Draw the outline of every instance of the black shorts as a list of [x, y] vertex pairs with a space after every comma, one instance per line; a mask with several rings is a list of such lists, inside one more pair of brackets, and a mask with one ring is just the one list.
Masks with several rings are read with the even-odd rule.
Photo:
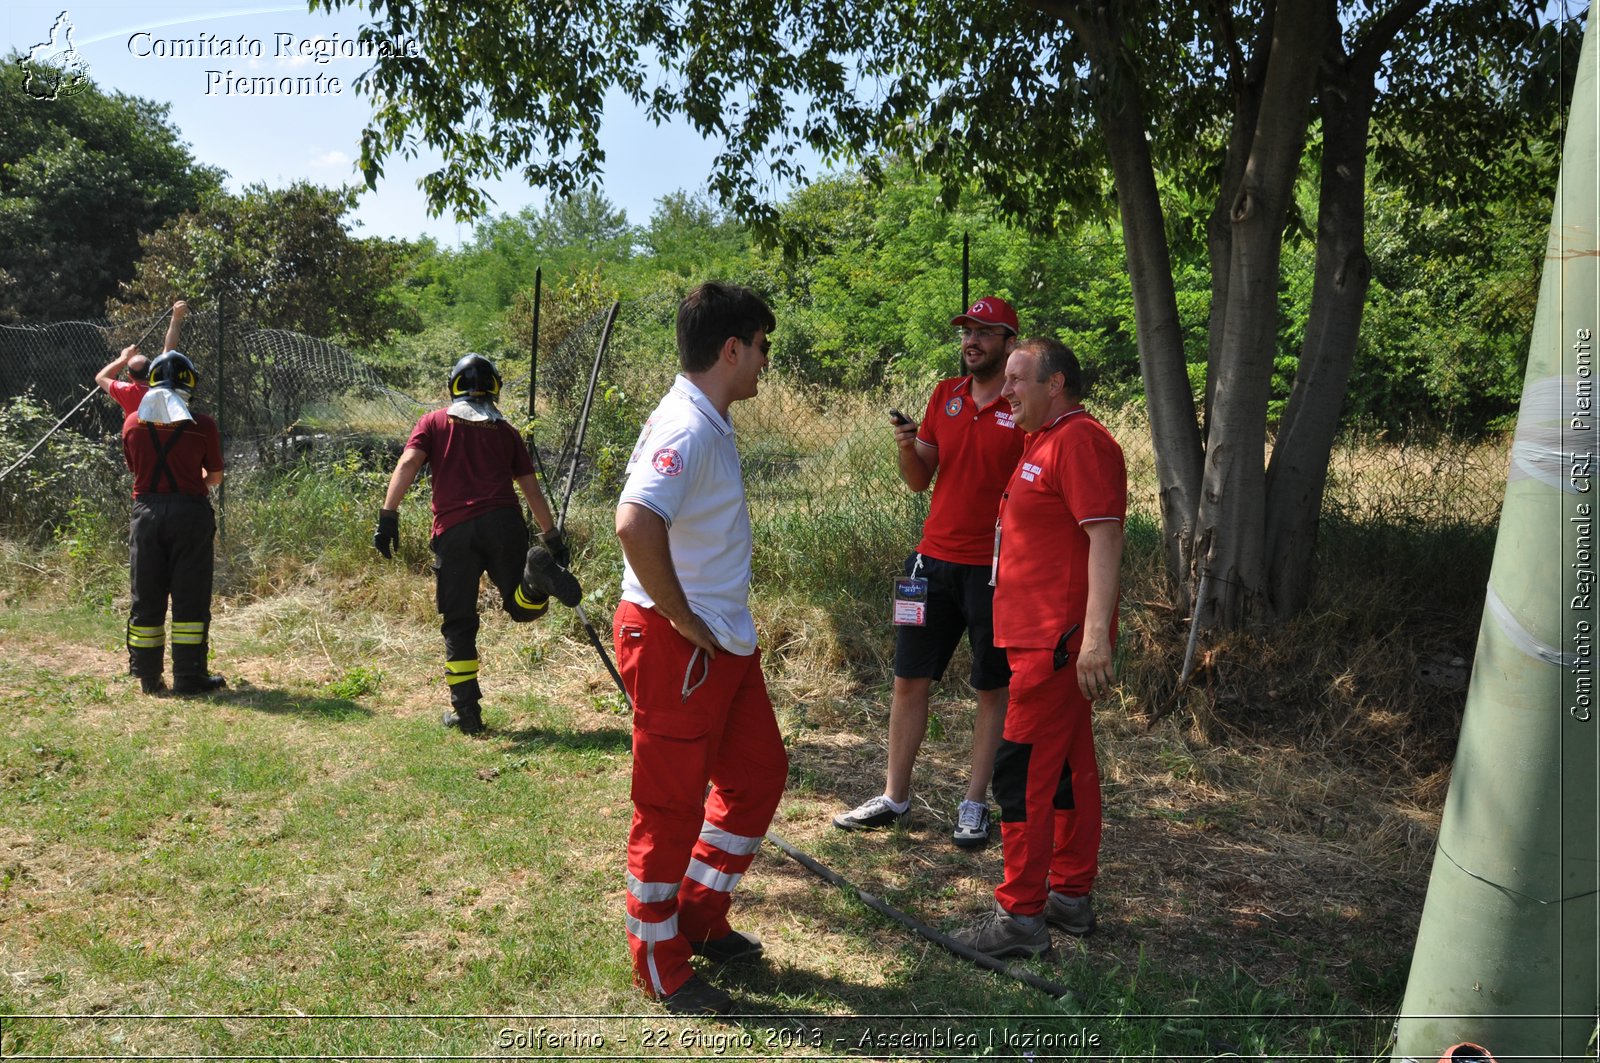
[[980, 691], [1007, 687], [1011, 673], [1003, 650], [993, 646], [992, 595], [989, 565], [966, 565], [947, 562], [914, 553], [905, 561], [905, 575], [912, 575], [920, 556], [921, 566], [915, 574], [928, 579], [927, 623], [921, 626], [897, 625], [894, 673], [895, 677], [941, 679], [962, 634], [966, 631], [972, 652], [971, 686]]

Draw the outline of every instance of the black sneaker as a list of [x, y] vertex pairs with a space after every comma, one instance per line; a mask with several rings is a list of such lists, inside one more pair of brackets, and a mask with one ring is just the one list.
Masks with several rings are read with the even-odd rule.
[[220, 675], [213, 674], [196, 677], [175, 678], [173, 688], [174, 693], [181, 695], [189, 695], [210, 693], [226, 686], [226, 679]]
[[904, 819], [908, 815], [909, 806], [903, 810], [896, 810], [885, 795], [877, 795], [856, 808], [836, 815], [833, 819], [833, 825], [842, 830], [860, 830], [873, 829], [890, 826]]
[[728, 934], [719, 938], [691, 943], [692, 952], [718, 965], [732, 963], [752, 961], [761, 957], [764, 950], [762, 942], [757, 935], [731, 930]]
[[660, 999], [661, 1004], [669, 1013], [685, 1015], [727, 1015], [732, 1013], [734, 1006], [733, 998], [723, 990], [698, 976], [693, 976], [676, 991]]

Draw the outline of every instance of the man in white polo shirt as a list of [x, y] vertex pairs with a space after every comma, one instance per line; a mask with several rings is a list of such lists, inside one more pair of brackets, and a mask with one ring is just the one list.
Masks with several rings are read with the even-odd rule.
[[727, 919], [731, 892], [754, 858], [787, 782], [787, 757], [765, 685], [748, 597], [751, 574], [751, 530], [729, 407], [756, 395], [758, 373], [766, 366], [775, 320], [765, 301], [748, 289], [712, 282], [694, 289], [678, 307], [677, 339], [681, 372], [642, 430], [631, 457], [615, 520], [625, 559], [622, 598], [613, 622], [617, 661], [634, 708], [633, 816], [627, 859], [627, 928], [637, 984], [673, 1012], [725, 1014], [733, 1009], [729, 995], [696, 974], [688, 961], [695, 954], [714, 964], [756, 959], [763, 949], [758, 937], [733, 930]]

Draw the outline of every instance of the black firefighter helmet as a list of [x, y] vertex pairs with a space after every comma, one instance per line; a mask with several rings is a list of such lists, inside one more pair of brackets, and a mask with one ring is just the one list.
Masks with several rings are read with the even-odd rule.
[[486, 398], [497, 401], [503, 380], [492, 363], [487, 358], [475, 353], [468, 353], [457, 362], [450, 373], [448, 385], [449, 394], [452, 399], [469, 398]]
[[195, 391], [198, 381], [198, 374], [192, 361], [185, 355], [177, 351], [167, 351], [149, 363], [147, 381], [151, 388], [161, 387], [188, 392]]

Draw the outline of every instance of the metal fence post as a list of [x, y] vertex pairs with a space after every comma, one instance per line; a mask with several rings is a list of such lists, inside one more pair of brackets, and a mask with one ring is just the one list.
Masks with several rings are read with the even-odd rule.
[[[216, 415], [220, 447], [226, 438], [225, 425], [226, 421], [225, 380], [225, 295], [219, 292], [217, 302], [217, 357]], [[218, 485], [218, 544], [225, 548], [226, 541], [225, 526], [226, 475], [223, 482]], [[224, 458], [224, 467], [228, 464]]]
[[528, 414], [531, 419], [535, 417], [538, 354], [542, 284], [542, 267], [536, 268], [532, 313], [530, 352], [530, 375], [528, 397]]
[[961, 310], [965, 311], [970, 305], [970, 289], [969, 285], [970, 273], [970, 233], [964, 231], [963, 236], [962, 269], [962, 287]]

